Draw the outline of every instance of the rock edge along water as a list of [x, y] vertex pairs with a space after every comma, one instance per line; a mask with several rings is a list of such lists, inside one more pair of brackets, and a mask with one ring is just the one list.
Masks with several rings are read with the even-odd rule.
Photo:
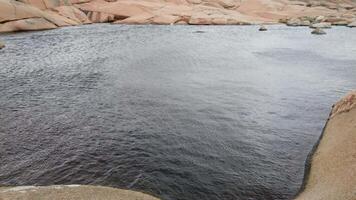
[[331, 0], [326, 1], [322, 3], [285, 0], [248, 0], [244, 1], [236, 0], [144, 0], [140, 1], [130, 0], [21, 0], [17, 1], [13, 0], [0, 0], [0, 32], [6, 32], [53, 29], [58, 27], [79, 25], [83, 24], [112, 22], [119, 24], [175, 24], [182, 25], [186, 24], [197, 25], [236, 25], [276, 23], [280, 22], [295, 26], [308, 26], [314, 23], [329, 23], [332, 25], [347, 25], [352, 28], [356, 21], [356, 2], [349, 0], [341, 0], [336, 3]]
[[96, 200], [100, 199], [107, 200], [159, 200], [159, 199], [143, 193], [132, 191], [107, 187], [97, 186], [75, 185], [55, 185], [51, 186], [28, 186], [6, 187], [0, 188], [0, 199], [3, 200], [39, 200], [37, 199], [46, 200], [57, 200], [61, 199], [72, 200]]
[[312, 151], [307, 161], [304, 181], [300, 193], [297, 195], [296, 200], [341, 200], [352, 200], [356, 199], [356, 114], [356, 91], [351, 92], [334, 105], [319, 141]]

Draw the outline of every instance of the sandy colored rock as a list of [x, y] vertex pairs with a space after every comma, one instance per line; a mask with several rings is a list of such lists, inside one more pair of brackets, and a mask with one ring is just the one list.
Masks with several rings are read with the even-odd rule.
[[7, 32], [24, 31], [43, 30], [53, 29], [57, 28], [57, 26], [43, 18], [31, 18], [27, 19], [24, 19], [15, 21], [11, 21], [4, 24], [0, 26], [0, 32]]
[[346, 25], [351, 28], [356, 27], [356, 20], [353, 22], [351, 22], [350, 24]]
[[310, 170], [306, 178], [306, 183], [304, 189], [295, 200], [355, 200], [356, 196], [356, 142], [356, 91], [349, 93], [349, 94], [334, 105], [329, 119], [324, 129], [321, 140], [312, 156]]
[[290, 19], [285, 23], [289, 26], [300, 26], [302, 22], [300, 19], [296, 18], [291, 18], [293, 19]]
[[143, 193], [132, 191], [107, 187], [97, 186], [71, 185], [55, 185], [53, 186], [22, 186], [14, 187], [0, 188], [0, 199], [3, 200], [40, 200], [38, 199], [45, 200], [97, 200], [101, 199], [110, 200], [159, 200], [159, 199]]
[[317, 35], [322, 35], [326, 34], [326, 32], [320, 28], [316, 28], [310, 33]]
[[0, 49], [1, 49], [5, 48], [5, 44], [4, 43], [0, 41]]
[[315, 23], [309, 26], [312, 28], [331, 28], [331, 26], [332, 24], [328, 22], [323, 22], [319, 23]]
[[[320, 26], [314, 24], [324, 23], [327, 18], [332, 25], [348, 25], [356, 15], [356, 2], [345, 0], [336, 1], [332, 0], [306, 2], [307, 0], [294, 1], [288, 0], [177, 0], [68, 0], [0, 0], [0, 26], [6, 22], [30, 18], [43, 18], [59, 27], [66, 26], [79, 25], [93, 22], [98, 23], [112, 22], [124, 24], [174, 24], [181, 23], [195, 25], [220, 25], [265, 24], [282, 22], [292, 26]], [[331, 9], [336, 5], [338, 9]]]
[[178, 16], [168, 15], [162, 15], [160, 16], [155, 16], [151, 19], [153, 24], [162, 24], [164, 25], [173, 24], [181, 19], [182, 18]]
[[72, 5], [71, 2], [72, 1], [66, 0], [19, 0], [24, 3], [40, 9], [43, 10], [44, 10], [61, 6], [68, 6]]
[[90, 11], [89, 13], [88, 11], [88, 17], [91, 22], [96, 23], [100, 23], [111, 22], [115, 21], [115, 16], [112, 14], [105, 13], [101, 12]]
[[53, 8], [52, 10], [57, 12], [58, 14], [68, 18], [78, 23], [83, 24], [87, 24], [91, 23], [91, 22], [85, 13], [80, 10], [77, 8], [73, 6], [61, 6], [59, 7]]
[[41, 11], [37, 9], [27, 5], [20, 2], [9, 0], [0, 0], [0, 23], [3, 22], [16, 20], [28, 18], [39, 17], [41, 16]]

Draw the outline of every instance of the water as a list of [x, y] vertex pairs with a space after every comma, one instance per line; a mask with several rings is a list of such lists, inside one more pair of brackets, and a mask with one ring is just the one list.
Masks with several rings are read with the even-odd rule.
[[319, 136], [329, 113], [331, 105], [348, 91], [356, 87], [356, 30], [342, 27], [329, 30], [326, 36], [311, 35], [309, 28], [290, 28], [283, 26], [270, 26], [268, 32], [258, 32], [256, 26], [131, 26], [102, 24], [45, 31], [2, 35], [8, 47], [0, 52], [0, 184], [11, 185], [89, 184], [111, 186], [141, 191], [155, 195], [165, 200], [266, 199], [291, 199], [301, 185], [306, 157]]

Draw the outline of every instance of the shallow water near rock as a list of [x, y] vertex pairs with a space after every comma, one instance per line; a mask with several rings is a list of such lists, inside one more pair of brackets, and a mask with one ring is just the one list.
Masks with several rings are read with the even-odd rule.
[[268, 32], [259, 32], [257, 26], [134, 26], [101, 24], [97, 25], [64, 28], [50, 31], [9, 34], [1, 36], [8, 46], [0, 52], [0, 185], [90, 184], [119, 187], [147, 192], [166, 200], [225, 199], [291, 199], [298, 190], [303, 178], [305, 158], [320, 135], [333, 103], [350, 90], [356, 88], [356, 29], [337, 27], [327, 30], [327, 35], [317, 36], [310, 34], [310, 29], [279, 26], [268, 26]]

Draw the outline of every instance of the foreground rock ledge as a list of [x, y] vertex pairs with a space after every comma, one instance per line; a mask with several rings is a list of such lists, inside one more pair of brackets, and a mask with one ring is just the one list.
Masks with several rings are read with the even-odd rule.
[[54, 186], [29, 186], [7, 187], [0, 188], [0, 200], [40, 200], [64, 200], [104, 200], [159, 200], [159, 199], [143, 193], [132, 191], [120, 189], [116, 189], [108, 187], [96, 186], [72, 185], [58, 185]]
[[310, 160], [310, 169], [306, 171], [305, 183], [302, 191], [295, 200], [356, 200], [356, 91], [353, 91], [334, 105], [328, 121], [324, 129], [321, 139]]

